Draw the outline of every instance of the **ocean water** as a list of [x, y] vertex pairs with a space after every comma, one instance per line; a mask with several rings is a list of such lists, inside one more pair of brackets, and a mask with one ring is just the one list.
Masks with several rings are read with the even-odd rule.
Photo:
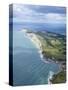
[[[44, 62], [40, 56], [39, 51], [36, 47], [35, 44], [34, 45], [28, 37], [27, 39], [27, 36], [25, 32], [21, 31], [22, 28], [17, 26], [18, 27], [14, 27], [13, 30], [13, 84], [16, 85], [29, 85], [44, 84], [48, 84], [48, 78], [50, 77], [50, 73], [52, 72], [55, 73], [59, 71], [59, 65], [53, 62]], [[20, 30], [17, 30], [18, 29]]]

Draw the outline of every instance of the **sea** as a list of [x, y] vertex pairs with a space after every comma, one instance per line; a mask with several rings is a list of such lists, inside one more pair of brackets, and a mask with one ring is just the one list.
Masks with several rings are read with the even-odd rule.
[[[50, 31], [50, 29], [53, 31], [60, 34], [65, 34], [65, 30], [61, 28], [61, 29], [58, 30], [57, 28], [57, 30], [53, 28], [52, 30], [49, 26], [49, 30], [48, 28], [44, 28], [41, 24], [41, 27], [39, 24], [37, 28], [36, 26], [38, 25], [35, 26], [35, 24], [33, 25], [29, 24], [31, 25], [16, 24], [13, 24], [13, 85], [17, 86], [20, 85], [33, 85], [48, 84], [49, 82], [49, 77], [50, 79], [52, 74], [53, 76], [53, 74], [58, 72], [60, 69], [60, 68], [59, 64], [58, 64], [54, 62], [48, 62], [46, 58], [43, 58], [43, 61], [42, 59], [39, 53], [39, 51], [35, 44], [28, 38], [25, 32], [23, 32], [23, 30], [24, 28], [28, 30], [30, 29], [31, 30], [46, 30]], [[44, 62], [45, 59], [46, 62]]]

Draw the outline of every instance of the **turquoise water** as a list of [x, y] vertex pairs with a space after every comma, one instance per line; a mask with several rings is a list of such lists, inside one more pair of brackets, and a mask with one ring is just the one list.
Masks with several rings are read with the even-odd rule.
[[34, 45], [28, 37], [27, 39], [26, 33], [22, 31], [13, 31], [13, 81], [14, 85], [29, 85], [44, 84], [48, 84], [48, 78], [50, 74], [50, 72], [54, 72], [54, 73], [58, 72], [59, 68], [59, 65], [54, 63], [55, 62], [50, 62], [46, 63], [43, 61], [42, 60], [40, 56], [39, 51], [36, 47], [35, 44]]

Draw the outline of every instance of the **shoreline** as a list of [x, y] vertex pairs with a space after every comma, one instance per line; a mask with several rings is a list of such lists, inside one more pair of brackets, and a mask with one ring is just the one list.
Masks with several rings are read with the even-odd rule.
[[[59, 66], [60, 70], [57, 72], [52, 74], [51, 72], [48, 78], [48, 84], [52, 84], [51, 79], [52, 81], [53, 76], [56, 75], [64, 69], [62, 68], [63, 66], [62, 60], [61, 62], [57, 61], [59, 60], [55, 61], [49, 58], [45, 58], [45, 57], [42, 52], [42, 45], [40, 41], [37, 36], [38, 35], [33, 34], [35, 33], [30, 32], [30, 33], [26, 31], [28, 30], [24, 30], [25, 34], [26, 32], [27, 38], [28, 38], [33, 42], [38, 49], [39, 51], [38, 52], [40, 55], [41, 60], [45, 63], [53, 62], [57, 64], [59, 64]], [[46, 60], [45, 61], [45, 59], [46, 59]]]
[[53, 76], [55, 73], [51, 71], [49, 73], [48, 80], [48, 84], [52, 84], [51, 80]]
[[41, 49], [42, 46], [40, 40], [36, 37], [38, 36], [33, 33], [31, 33], [31, 34], [26, 32], [28, 37], [35, 45], [38, 50], [38, 52], [40, 55], [41, 60], [45, 63], [49, 63], [49, 61], [44, 59], [44, 55], [42, 53], [42, 47]]

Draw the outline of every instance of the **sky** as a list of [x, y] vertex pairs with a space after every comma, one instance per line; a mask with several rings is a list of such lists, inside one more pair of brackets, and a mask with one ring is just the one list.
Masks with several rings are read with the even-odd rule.
[[[16, 23], [24, 23], [22, 22], [31, 23], [41, 23], [56, 24], [61, 24], [62, 25], [66, 23], [66, 11], [65, 7], [61, 7], [51, 6], [47, 6], [33, 5], [28, 5], [18, 4], [14, 4], [13, 7], [13, 22]], [[11, 11], [10, 14], [10, 21], [12, 19], [11, 15]]]

